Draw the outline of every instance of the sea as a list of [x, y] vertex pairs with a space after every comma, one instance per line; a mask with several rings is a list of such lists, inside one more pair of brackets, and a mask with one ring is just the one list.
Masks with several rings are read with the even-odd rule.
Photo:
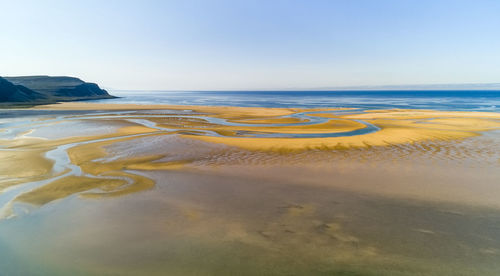
[[109, 92], [119, 98], [93, 101], [103, 103], [126, 104], [157, 104], [190, 105], [232, 106], [253, 107], [278, 107], [285, 108], [289, 107], [304, 108], [346, 108], [371, 109], [425, 109], [451, 111], [469, 111], [500, 112], [500, 90], [440, 90], [436, 91], [424, 90], [411, 90], [396, 91], [392, 90], [362, 91], [132, 91], [117, 90]]

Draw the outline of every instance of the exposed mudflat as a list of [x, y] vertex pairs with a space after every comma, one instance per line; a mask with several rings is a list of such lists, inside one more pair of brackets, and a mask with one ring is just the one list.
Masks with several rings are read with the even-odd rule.
[[3, 110], [7, 119], [0, 120], [0, 267], [8, 274], [30, 274], [65, 275], [69, 274], [152, 275], [419, 275], [499, 275], [500, 266], [500, 114], [489, 112], [456, 112], [452, 111], [265, 108], [185, 106], [154, 106], [65, 103], [27, 111]]

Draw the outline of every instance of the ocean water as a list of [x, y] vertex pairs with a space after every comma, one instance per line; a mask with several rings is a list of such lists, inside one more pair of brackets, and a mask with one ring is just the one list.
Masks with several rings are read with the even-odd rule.
[[96, 102], [108, 103], [159, 104], [192, 105], [210, 105], [256, 107], [298, 107], [303, 108], [326, 107], [341, 107], [367, 109], [389, 109], [393, 108], [447, 110], [500, 112], [500, 91], [492, 90], [475, 91], [457, 90], [455, 91], [109, 91], [114, 95], [121, 98], [101, 100]]

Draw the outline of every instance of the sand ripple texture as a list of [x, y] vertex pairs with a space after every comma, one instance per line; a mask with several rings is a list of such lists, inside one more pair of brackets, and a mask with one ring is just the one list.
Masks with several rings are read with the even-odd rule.
[[449, 112], [414, 110], [384, 110], [324, 109], [166, 106], [102, 105], [96, 104], [69, 103], [45, 107], [41, 110], [17, 111], [16, 119], [1, 119], [0, 127], [0, 217], [5, 218], [19, 216], [46, 204], [76, 195], [91, 198], [100, 198], [130, 194], [153, 188], [156, 184], [148, 175], [148, 171], [227, 169], [233, 167], [244, 167], [248, 172], [250, 167], [296, 166], [316, 170], [352, 170], [358, 166], [378, 167], [382, 164], [394, 164], [397, 169], [432, 163], [497, 169], [500, 163], [500, 144], [498, 139], [500, 126], [500, 114], [485, 112]]

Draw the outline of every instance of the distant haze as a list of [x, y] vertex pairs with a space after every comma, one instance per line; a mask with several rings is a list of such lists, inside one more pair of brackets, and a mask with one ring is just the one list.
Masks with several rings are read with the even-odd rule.
[[0, 76], [39, 75], [68, 75], [115, 89], [168, 90], [254, 90], [312, 89], [323, 90], [348, 89], [500, 89], [500, 1], [490, 0], [463, 1], [459, 0], [376, 0], [307, 0], [253, 0], [103, 1], [92, 0], [84, 1], [21, 1], [1, 1]]
[[403, 85], [385, 85], [347, 86], [326, 87], [322, 87], [310, 88], [313, 90], [500, 90], [500, 83], [463, 83], [461, 84], [431, 84], [413, 85], [409, 84]]

